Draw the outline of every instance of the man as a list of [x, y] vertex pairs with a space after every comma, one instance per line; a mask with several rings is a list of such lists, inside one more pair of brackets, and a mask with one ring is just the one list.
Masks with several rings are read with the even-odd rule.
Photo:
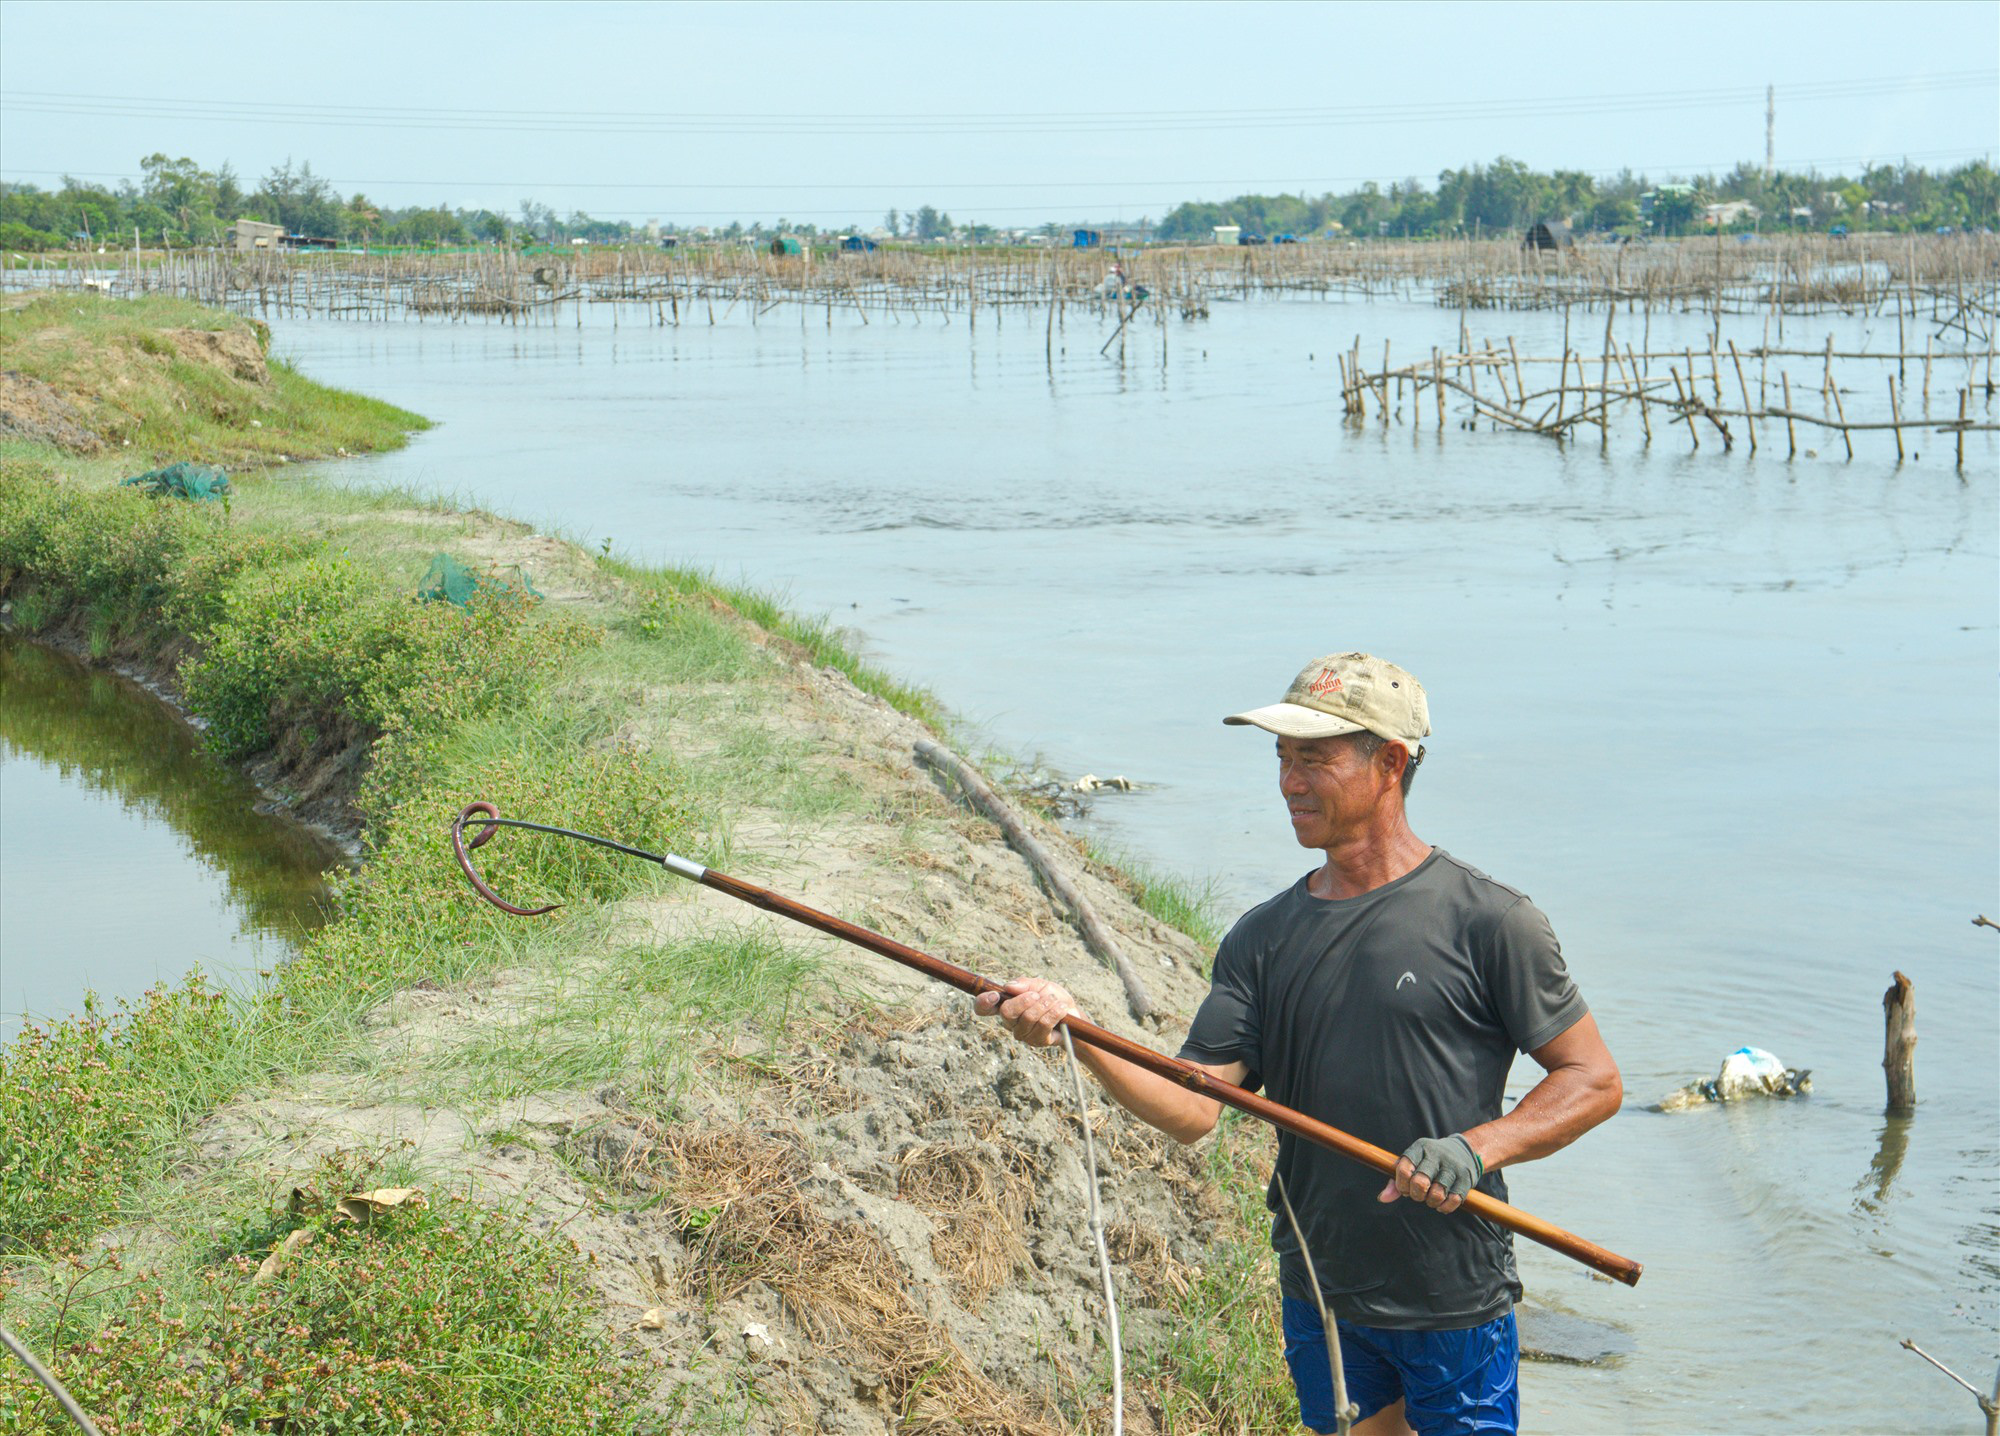
[[[1281, 1133], [1270, 1206], [1279, 1256], [1286, 1349], [1306, 1426], [1326, 1433], [1336, 1426], [1324, 1333], [1299, 1245], [1302, 1237], [1337, 1327], [1350, 1399], [1358, 1406], [1360, 1436], [1511, 1431], [1518, 1429], [1517, 1349], [1512, 1308], [1521, 1293], [1509, 1234], [1458, 1210], [1471, 1186], [1505, 1200], [1502, 1167], [1549, 1155], [1616, 1112], [1623, 1093], [1617, 1068], [1567, 971], [1547, 919], [1523, 896], [1415, 837], [1404, 804], [1431, 729], [1423, 687], [1405, 670], [1363, 653], [1345, 653], [1309, 663], [1279, 703], [1225, 718], [1275, 734], [1280, 786], [1298, 844], [1324, 852], [1324, 864], [1241, 919], [1218, 947], [1211, 984], [1180, 1055], [1206, 1070], [1403, 1155], [1390, 1180], [1318, 1146]], [[1185, 1143], [1213, 1130], [1221, 1104], [1082, 1044], [1078, 1054], [1121, 1106]], [[1050, 1045], [1063, 1018], [1083, 1015], [1060, 985], [1028, 979], [976, 1000], [1026, 1044]], [[1509, 1112], [1501, 1113], [1507, 1071], [1524, 1050], [1546, 1074]], [[1303, 1231], [1284, 1220], [1280, 1179]]]

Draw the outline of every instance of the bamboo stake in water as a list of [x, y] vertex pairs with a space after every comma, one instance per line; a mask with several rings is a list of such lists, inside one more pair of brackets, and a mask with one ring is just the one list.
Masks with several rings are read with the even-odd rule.
[[1637, 361], [1628, 343], [1626, 350], [1626, 355], [1634, 386], [1640, 401], [1639, 406], [1646, 445], [1650, 446], [1653, 438], [1650, 426], [1649, 407], [1646, 397], [1646, 387]]
[[1839, 388], [1836, 384], [1831, 391], [1837, 418], [1841, 426], [1841, 434], [1845, 447], [1848, 460], [1853, 460], [1853, 449], [1851, 435], [1846, 426], [1844, 410]]
[[1680, 400], [1679, 406], [1682, 417], [1685, 419], [1694, 449], [1698, 450], [1699, 446], [1698, 432], [1694, 421], [1693, 406], [1688, 395], [1684, 389], [1678, 370], [1670, 366], [1670, 372], [1676, 393]]
[[1757, 445], [1755, 418], [1736, 345], [1731, 339], [1729, 346], [1744, 405], [1744, 412], [1751, 453], [1756, 453]]

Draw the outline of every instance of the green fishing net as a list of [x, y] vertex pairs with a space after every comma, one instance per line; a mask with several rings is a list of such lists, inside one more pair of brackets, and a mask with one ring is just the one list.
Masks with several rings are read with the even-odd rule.
[[169, 496], [198, 501], [220, 500], [230, 493], [230, 483], [222, 470], [208, 466], [182, 461], [123, 480], [123, 486], [140, 486], [153, 496]]

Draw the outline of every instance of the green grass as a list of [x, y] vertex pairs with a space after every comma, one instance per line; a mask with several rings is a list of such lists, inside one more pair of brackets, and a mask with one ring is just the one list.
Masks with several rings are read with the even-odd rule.
[[1228, 1206], [1197, 1277], [1175, 1306], [1164, 1342], [1138, 1354], [1137, 1374], [1162, 1404], [1166, 1429], [1208, 1433], [1287, 1432], [1297, 1430], [1298, 1406], [1284, 1357], [1277, 1263], [1269, 1244], [1264, 1188], [1269, 1162], [1256, 1159], [1260, 1148], [1268, 1152], [1271, 1139], [1262, 1124], [1226, 1109], [1204, 1153], [1209, 1177]]
[[[129, 1272], [115, 1255], [82, 1256], [45, 1274], [63, 1299], [41, 1303], [19, 1333], [41, 1352], [107, 1434], [280, 1430], [305, 1436], [364, 1433], [530, 1431], [565, 1436], [665, 1431], [664, 1424], [645, 1417], [609, 1344], [577, 1316], [590, 1299], [573, 1249], [551, 1238], [528, 1235], [513, 1217], [458, 1198], [390, 1210], [359, 1223], [342, 1217], [333, 1205], [350, 1190], [373, 1188], [381, 1178], [363, 1164], [335, 1164], [284, 1208], [242, 1208], [217, 1216], [211, 1260], [190, 1273]], [[60, 1429], [53, 1403], [25, 1378], [0, 1380], [0, 1429]], [[258, 1263], [294, 1233], [304, 1233], [274, 1280], [257, 1280]]]
[[897, 709], [941, 732], [947, 717], [933, 695], [881, 673], [855, 654], [839, 630], [826, 618], [802, 618], [787, 611], [776, 598], [716, 580], [711, 573], [685, 568], [644, 568], [606, 554], [603, 567], [659, 599], [677, 597], [720, 602], [768, 632], [797, 647], [813, 664], [838, 670], [863, 691], [884, 699]]
[[1128, 853], [1112, 850], [1093, 842], [1085, 843], [1088, 858], [1123, 888], [1138, 906], [1162, 922], [1190, 937], [1212, 953], [1228, 923], [1214, 879], [1192, 880], [1158, 871]]
[[[268, 329], [256, 321], [173, 298], [114, 300], [98, 296], [65, 294], [15, 298], [0, 305], [0, 366], [48, 383], [64, 396], [114, 453], [90, 462], [125, 467], [131, 472], [176, 459], [258, 466], [289, 459], [397, 448], [429, 421], [382, 401], [316, 384], [283, 361], [268, 359]], [[184, 341], [182, 334], [221, 335], [231, 347], [220, 357]]]
[[616, 945], [608, 936], [603, 958], [581, 970], [574, 966], [573, 942], [560, 958], [530, 951], [514, 991], [501, 1000], [511, 1005], [505, 1018], [481, 1025], [474, 1040], [439, 1046], [405, 1081], [400, 1096], [427, 1106], [449, 1101], [489, 1106], [542, 1092], [588, 1090], [611, 1082], [643, 1089], [652, 1105], [671, 1110], [702, 1074], [720, 1033], [750, 1034], [776, 1041], [791, 1011], [810, 1008], [820, 966], [809, 957], [765, 934], [722, 930], [666, 940]]

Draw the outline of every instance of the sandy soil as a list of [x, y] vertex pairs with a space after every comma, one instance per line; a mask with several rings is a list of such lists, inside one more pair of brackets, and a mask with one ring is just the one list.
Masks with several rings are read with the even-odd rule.
[[41, 380], [12, 370], [0, 371], [0, 437], [50, 444], [72, 455], [93, 455], [105, 448], [104, 438], [89, 427], [88, 418], [58, 390]]

